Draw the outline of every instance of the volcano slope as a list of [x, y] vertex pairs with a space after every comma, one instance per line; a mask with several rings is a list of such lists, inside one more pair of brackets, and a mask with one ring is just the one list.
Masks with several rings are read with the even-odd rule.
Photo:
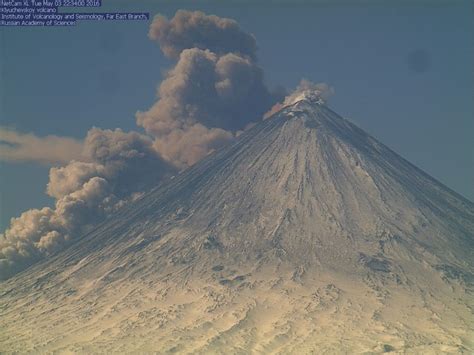
[[6, 352], [142, 352], [211, 354], [216, 353], [379, 353], [392, 351], [406, 353], [468, 353], [473, 350], [473, 265], [474, 205], [412, 165], [357, 127], [314, 100], [304, 99], [279, 112], [242, 135], [237, 142], [151, 190], [141, 199], [126, 207], [66, 250], [0, 284], [0, 349]]

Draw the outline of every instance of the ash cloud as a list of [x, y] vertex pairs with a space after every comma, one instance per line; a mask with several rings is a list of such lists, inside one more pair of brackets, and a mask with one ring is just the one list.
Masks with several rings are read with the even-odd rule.
[[234, 133], [218, 128], [208, 128], [199, 123], [181, 128], [175, 129], [168, 134], [156, 139], [154, 143], [154, 147], [161, 155], [165, 159], [170, 162], [176, 167], [182, 169], [192, 165], [199, 161], [205, 156], [211, 153], [234, 140]]
[[171, 20], [161, 15], [156, 15], [149, 29], [149, 38], [158, 42], [163, 53], [170, 58], [178, 58], [183, 50], [192, 48], [207, 49], [219, 55], [234, 52], [255, 59], [257, 46], [254, 36], [245, 32], [241, 29], [236, 21], [227, 18], [223, 18], [213, 15], [207, 15], [199, 11], [193, 11], [179, 10]]
[[94, 127], [87, 134], [82, 152], [85, 161], [72, 161], [64, 167], [51, 167], [47, 193], [56, 199], [54, 208], [33, 209], [25, 212], [19, 217], [12, 219], [10, 226], [0, 238], [0, 279], [5, 279], [43, 258], [47, 257], [62, 249], [75, 239], [127, 203], [137, 198], [146, 186], [158, 181], [174, 170], [157, 153], [153, 148], [151, 139], [136, 132], [126, 133], [119, 129], [113, 130], [103, 130]]
[[8, 161], [23, 161], [38, 162], [44, 164], [49, 164], [66, 163], [74, 159], [80, 158], [82, 150], [83, 143], [79, 140], [73, 138], [50, 135], [43, 137], [39, 137], [32, 133], [21, 133], [11, 129], [0, 127], [0, 159]]
[[[156, 102], [147, 110], [136, 114], [137, 124], [145, 129], [146, 134], [92, 128], [83, 142], [52, 136], [42, 139], [34, 136], [11, 138], [11, 142], [28, 148], [8, 155], [12, 159], [34, 160], [68, 164], [51, 168], [46, 192], [56, 200], [53, 208], [32, 209], [11, 220], [11, 225], [0, 237], [0, 280], [11, 276], [36, 262], [59, 251], [123, 206], [139, 197], [150, 186], [154, 186], [165, 177], [194, 164], [208, 154], [233, 141], [236, 137], [259, 121], [276, 101], [287, 106], [293, 95], [286, 97], [282, 90], [272, 91], [265, 85], [263, 71], [257, 62], [255, 37], [241, 29], [235, 21], [198, 12], [178, 11], [170, 21], [159, 14], [150, 26], [149, 37], [159, 44], [164, 54], [175, 62], [158, 88]], [[322, 98], [331, 89], [304, 81], [299, 85], [302, 90], [319, 90]]]
[[150, 28], [149, 37], [157, 41], [165, 55], [177, 60], [176, 64], [168, 73], [158, 90], [158, 99], [150, 109], [144, 112], [136, 112], [137, 124], [141, 126], [155, 139], [154, 147], [170, 162], [180, 168], [191, 165], [214, 150], [232, 141], [238, 132], [252, 122], [260, 120], [262, 116], [280, 96], [270, 91], [265, 85], [263, 71], [256, 63], [256, 39], [250, 34], [243, 32], [235, 21], [198, 12], [180, 11], [170, 20], [160, 15], [156, 16]]

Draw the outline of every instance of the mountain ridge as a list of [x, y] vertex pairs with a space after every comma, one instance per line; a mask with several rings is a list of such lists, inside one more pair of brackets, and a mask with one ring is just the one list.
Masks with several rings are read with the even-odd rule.
[[23, 349], [27, 341], [22, 334], [35, 324], [40, 334], [31, 334], [30, 351], [170, 351], [206, 353], [228, 351], [303, 353], [314, 351], [382, 351], [391, 348], [403, 351], [466, 351], [471, 348], [469, 324], [472, 312], [474, 205], [414, 166], [353, 124], [339, 116], [321, 103], [306, 98], [288, 106], [243, 134], [236, 142], [153, 189], [142, 198], [123, 209], [60, 254], [0, 284], [0, 308], [6, 311], [2, 318], [6, 330], [0, 341], [7, 350]]

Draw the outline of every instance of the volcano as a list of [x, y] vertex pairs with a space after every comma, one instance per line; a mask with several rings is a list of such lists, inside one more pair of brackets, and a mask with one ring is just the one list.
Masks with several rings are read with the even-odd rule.
[[212, 154], [199, 163], [151, 189], [143, 197], [124, 208], [65, 250], [0, 284], [0, 349], [6, 352], [77, 352], [242, 353], [377, 353], [393, 351], [415, 353], [468, 352], [473, 350], [473, 296], [474, 204], [438, 182], [310, 95], [304, 96], [243, 134], [234, 144]]

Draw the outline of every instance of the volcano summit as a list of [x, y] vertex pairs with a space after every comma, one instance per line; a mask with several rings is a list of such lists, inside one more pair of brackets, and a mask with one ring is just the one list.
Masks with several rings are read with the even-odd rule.
[[311, 95], [302, 95], [299, 99], [240, 136], [234, 144], [211, 155], [199, 163], [149, 191], [143, 198], [127, 206], [65, 250], [0, 284], [0, 344], [3, 351], [145, 352], [214, 353], [352, 353], [397, 351], [413, 353], [468, 352], [473, 350], [472, 321], [474, 205], [427, 175], [357, 127], [336, 114]]

